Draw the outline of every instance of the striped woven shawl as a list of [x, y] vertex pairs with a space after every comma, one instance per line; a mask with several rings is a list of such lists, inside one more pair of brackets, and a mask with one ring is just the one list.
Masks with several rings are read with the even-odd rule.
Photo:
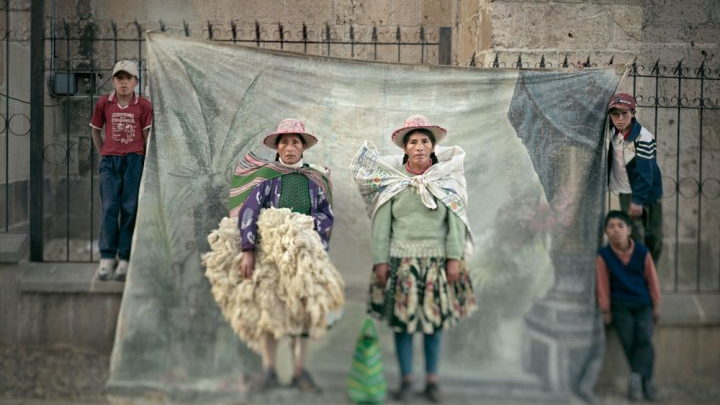
[[267, 180], [282, 176], [282, 175], [296, 172], [305, 176], [322, 190], [332, 205], [332, 186], [329, 177], [329, 169], [320, 166], [307, 164], [300, 168], [295, 169], [285, 166], [278, 162], [265, 160], [260, 158], [253, 153], [246, 155], [237, 165], [232, 178], [228, 206], [230, 217], [237, 217], [241, 207], [254, 187]]

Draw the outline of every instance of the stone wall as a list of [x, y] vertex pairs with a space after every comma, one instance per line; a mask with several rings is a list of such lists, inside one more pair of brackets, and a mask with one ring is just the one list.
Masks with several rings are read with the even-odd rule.
[[616, 63], [625, 63], [635, 58], [644, 65], [660, 60], [672, 64], [682, 59], [690, 66], [699, 65], [704, 59], [708, 65], [716, 65], [720, 57], [720, 4], [715, 0], [498, 0], [469, 0], [461, 15], [461, 26], [464, 19], [474, 20], [473, 15], [481, 16], [481, 20], [490, 22], [491, 29], [474, 29], [474, 47], [460, 45], [456, 56], [457, 64], [468, 64], [474, 52], [479, 65], [491, 66], [497, 52], [506, 63], [515, 61], [520, 54], [532, 67], [544, 55], [547, 61], [562, 62], [566, 54], [570, 62], [585, 60], [590, 56], [592, 61], [606, 64], [613, 56]]

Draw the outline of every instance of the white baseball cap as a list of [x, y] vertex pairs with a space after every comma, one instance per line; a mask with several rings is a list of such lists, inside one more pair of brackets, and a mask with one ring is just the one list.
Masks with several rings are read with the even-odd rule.
[[116, 63], [113, 69], [112, 74], [113, 78], [118, 72], [125, 72], [137, 78], [139, 77], [138, 68], [136, 62], [129, 60], [121, 60]]

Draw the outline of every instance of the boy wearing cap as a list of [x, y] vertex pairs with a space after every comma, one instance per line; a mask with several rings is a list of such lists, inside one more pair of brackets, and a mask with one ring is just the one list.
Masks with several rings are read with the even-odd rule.
[[[101, 226], [99, 238], [99, 246], [101, 258], [96, 274], [99, 280], [113, 279], [124, 282], [128, 269], [131, 244], [137, 209], [139, 187], [143, 169], [146, 144], [152, 122], [152, 106], [151, 102], [135, 93], [134, 89], [138, 83], [138, 67], [134, 61], [122, 60], [115, 64], [112, 74], [113, 92], [100, 98], [96, 104], [90, 123], [94, 145], [100, 154], [99, 168], [101, 207]], [[105, 137], [100, 133], [104, 127]], [[115, 269], [116, 256], [119, 261]]]
[[617, 93], [611, 97], [607, 107], [611, 122], [608, 159], [609, 173], [609, 190], [619, 196], [621, 209], [629, 214], [632, 220], [633, 237], [648, 247], [655, 262], [659, 260], [663, 243], [661, 197], [662, 199], [662, 184], [661, 173], [656, 160], [656, 143], [654, 135], [641, 125], [635, 117], [636, 101], [629, 93]]

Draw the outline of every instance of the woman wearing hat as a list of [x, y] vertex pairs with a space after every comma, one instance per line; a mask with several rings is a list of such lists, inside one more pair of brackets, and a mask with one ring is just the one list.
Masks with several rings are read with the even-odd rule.
[[[275, 162], [264, 161], [250, 154], [237, 167], [233, 181], [229, 206], [231, 217], [237, 217], [242, 251], [239, 272], [246, 279], [251, 279], [256, 269], [256, 243], [259, 239], [258, 220], [264, 208], [288, 208], [294, 213], [304, 214], [312, 218], [314, 231], [320, 236], [323, 249], [327, 250], [334, 218], [331, 206], [331, 187], [328, 170], [323, 167], [308, 164], [303, 161], [303, 152], [316, 144], [319, 139], [306, 131], [303, 123], [296, 119], [289, 118], [281, 121], [275, 131], [264, 138], [264, 145], [276, 151]], [[306, 339], [307, 331], [303, 330], [299, 335], [291, 335], [291, 350], [294, 360], [294, 371], [292, 385], [304, 391], [317, 393], [321, 391], [303, 366], [306, 350]], [[278, 333], [263, 333], [259, 343], [264, 372], [253, 388], [263, 390], [279, 386], [275, 368], [275, 355]], [[326, 288], [327, 283], [335, 286], [335, 296], [342, 295], [342, 280], [333, 268], [332, 281], [317, 283], [313, 288]], [[282, 316], [286, 309], [278, 308], [262, 309], [267, 316]], [[273, 302], [284, 305], [293, 300], [272, 298]], [[292, 288], [289, 281], [280, 279], [278, 286]], [[303, 271], [302, 264], [297, 262], [297, 273]], [[302, 305], [310, 305], [307, 298], [301, 298]], [[324, 304], [322, 311], [332, 306]], [[281, 291], [272, 291], [275, 296]], [[314, 287], [320, 283], [324, 287]], [[282, 278], [282, 274], [274, 277]], [[337, 298], [336, 303], [343, 298]]]
[[466, 210], [467, 195], [463, 167], [464, 153], [460, 147], [436, 148], [436, 144], [446, 139], [446, 129], [430, 123], [423, 115], [413, 115], [406, 120], [403, 127], [393, 132], [391, 141], [403, 150], [403, 156], [378, 156], [375, 149], [364, 145], [356, 156], [353, 165], [355, 179], [368, 207], [372, 225], [373, 280], [370, 287], [369, 312], [387, 321], [395, 333], [395, 346], [401, 374], [401, 384], [395, 396], [399, 400], [408, 400], [412, 390], [412, 335], [417, 332], [423, 333], [426, 371], [425, 396], [433, 402], [441, 401], [437, 378], [442, 331], [473, 311], [476, 303], [471, 282], [464, 260], [470, 253], [472, 245]]

